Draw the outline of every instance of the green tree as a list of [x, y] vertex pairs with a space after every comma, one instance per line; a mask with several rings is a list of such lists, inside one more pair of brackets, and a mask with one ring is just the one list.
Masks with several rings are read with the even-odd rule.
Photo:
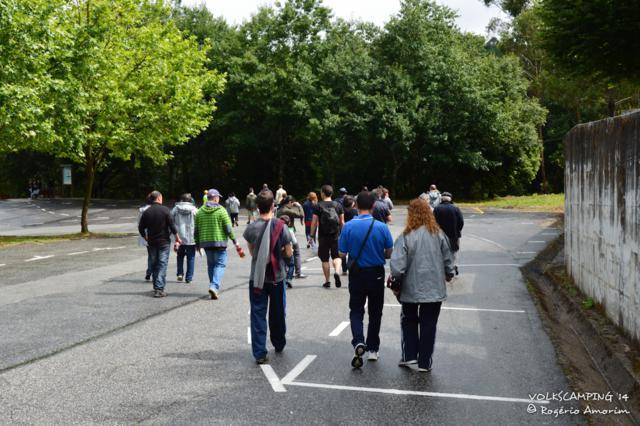
[[614, 83], [627, 80], [640, 81], [638, 71], [640, 64], [640, 2], [633, 0], [541, 0], [541, 14], [544, 24], [542, 34], [544, 46], [557, 62], [575, 75], [590, 76], [594, 74], [600, 77], [610, 78]]
[[46, 98], [51, 100], [51, 110], [45, 113], [56, 136], [44, 135], [21, 141], [21, 148], [46, 151], [82, 164], [86, 173], [84, 199], [81, 224], [82, 232], [88, 232], [88, 211], [96, 172], [106, 167], [112, 158], [150, 158], [155, 164], [163, 164], [172, 154], [169, 148], [182, 144], [208, 125], [214, 106], [213, 96], [222, 90], [224, 78], [215, 72], [206, 70], [206, 50], [199, 47], [195, 38], [185, 38], [169, 18], [170, 9], [160, 3], [132, 0], [84, 0], [65, 4], [52, 11], [49, 31], [60, 35], [56, 42], [59, 48], [47, 63], [47, 74], [51, 79]]

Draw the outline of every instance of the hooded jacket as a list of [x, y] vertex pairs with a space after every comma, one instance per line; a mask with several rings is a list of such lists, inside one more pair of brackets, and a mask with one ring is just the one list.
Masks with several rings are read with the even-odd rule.
[[171, 212], [181, 240], [183, 245], [196, 245], [194, 236], [195, 228], [195, 216], [198, 210], [191, 202], [178, 202], [172, 210]]
[[195, 229], [194, 236], [196, 245], [201, 248], [212, 248], [225, 249], [229, 238], [235, 243], [236, 239], [232, 229], [231, 219], [227, 211], [223, 206], [209, 202], [199, 209], [195, 217]]

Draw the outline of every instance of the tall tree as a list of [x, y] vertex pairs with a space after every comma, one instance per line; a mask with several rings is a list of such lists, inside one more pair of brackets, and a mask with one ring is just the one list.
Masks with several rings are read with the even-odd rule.
[[56, 136], [50, 137], [46, 134], [19, 142], [22, 148], [46, 151], [81, 164], [85, 171], [85, 190], [80, 231], [88, 232], [88, 212], [96, 172], [107, 166], [112, 158], [126, 159], [147, 157], [157, 164], [161, 164], [171, 157], [170, 147], [182, 144], [205, 128], [214, 109], [213, 96], [221, 91], [224, 81], [222, 76], [206, 69], [206, 51], [199, 47], [195, 38], [185, 38], [169, 18], [171, 10], [161, 2], [149, 2], [141, 0], [80, 0], [63, 4], [52, 11], [53, 18], [42, 24], [52, 26], [47, 30], [61, 35], [57, 42], [60, 49], [47, 63], [47, 75], [52, 79], [46, 95], [51, 101], [51, 109], [45, 114]]

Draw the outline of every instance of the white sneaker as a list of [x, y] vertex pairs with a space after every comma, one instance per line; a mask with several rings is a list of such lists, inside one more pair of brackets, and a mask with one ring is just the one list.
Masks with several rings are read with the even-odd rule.
[[182, 280], [183, 282], [183, 275], [177, 275], [177, 281], [181, 282]]
[[410, 360], [406, 361], [400, 361], [398, 364], [398, 366], [403, 367], [409, 367], [418, 363], [417, 360]]
[[376, 351], [372, 351], [368, 353], [368, 357], [367, 360], [370, 361], [377, 361], [379, 357], [379, 353]]

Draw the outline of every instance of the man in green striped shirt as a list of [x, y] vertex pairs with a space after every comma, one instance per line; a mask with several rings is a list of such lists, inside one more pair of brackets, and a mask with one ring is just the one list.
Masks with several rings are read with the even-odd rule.
[[222, 279], [225, 271], [227, 259], [227, 245], [228, 239], [231, 239], [238, 250], [239, 246], [233, 233], [231, 219], [225, 208], [219, 204], [221, 195], [216, 189], [210, 189], [207, 194], [207, 201], [198, 211], [195, 217], [195, 230], [194, 234], [197, 250], [205, 249], [208, 273], [210, 283], [209, 292], [211, 299], [216, 300], [218, 299]]

